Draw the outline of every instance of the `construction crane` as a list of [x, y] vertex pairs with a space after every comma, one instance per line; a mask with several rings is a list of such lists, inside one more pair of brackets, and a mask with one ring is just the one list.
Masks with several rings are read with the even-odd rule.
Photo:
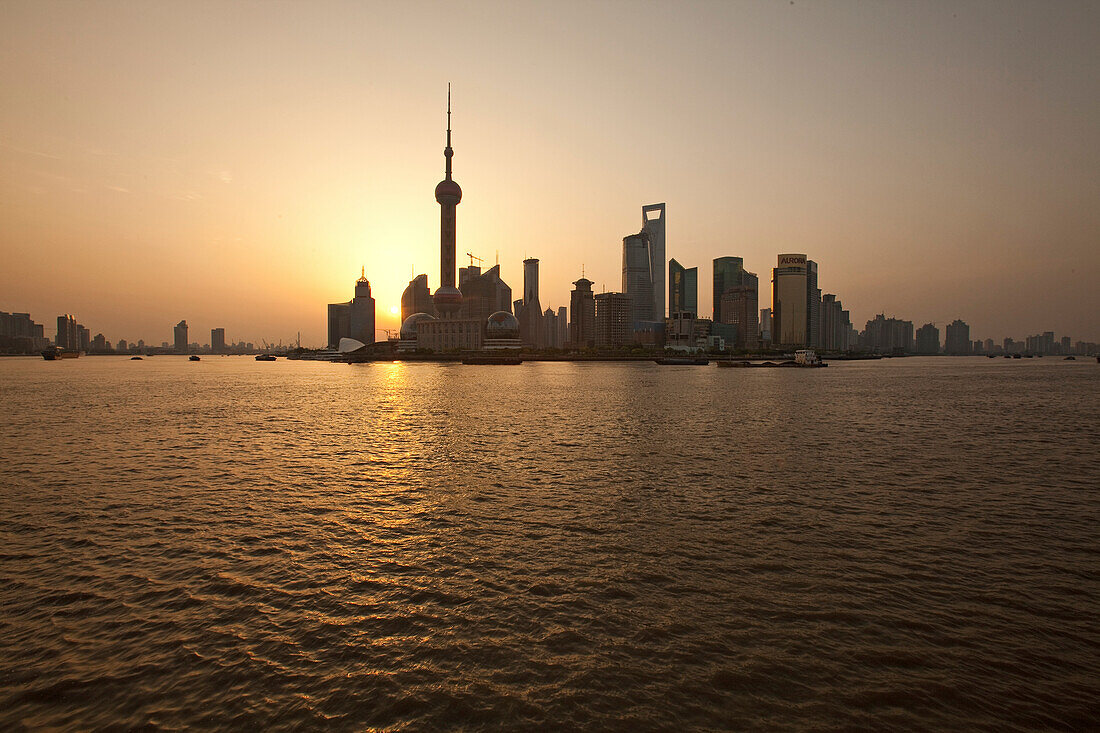
[[478, 267], [482, 266], [484, 259], [476, 256], [469, 252], [466, 253], [470, 260], [470, 266], [472, 267], [475, 260], [478, 262]]

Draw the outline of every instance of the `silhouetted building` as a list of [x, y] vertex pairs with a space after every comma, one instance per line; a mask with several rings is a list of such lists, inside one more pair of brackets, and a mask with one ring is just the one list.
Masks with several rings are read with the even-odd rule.
[[178, 353], [188, 353], [188, 325], [185, 320], [181, 320], [174, 328], [174, 351]]
[[820, 308], [820, 317], [819, 348], [831, 351], [841, 351], [850, 349], [849, 336], [852, 329], [850, 321], [849, 312], [843, 309], [842, 302], [832, 294], [822, 296]]
[[595, 309], [594, 296], [592, 290], [592, 281], [583, 277], [573, 283], [575, 287], [571, 292], [570, 305], [569, 341], [573, 348], [587, 348], [595, 345]]
[[459, 288], [462, 294], [462, 302], [460, 313], [462, 318], [484, 321], [492, 314], [501, 311], [510, 312], [512, 307], [512, 290], [500, 277], [500, 266], [496, 265], [483, 273], [478, 268], [463, 268], [466, 272], [466, 279], [460, 283]]
[[347, 303], [329, 304], [328, 315], [329, 347], [338, 348], [341, 338], [351, 338], [366, 344], [375, 343], [375, 315], [376, 303], [371, 294], [370, 282], [365, 278], [365, 270], [356, 282], [353, 299]]
[[606, 292], [595, 295], [595, 346], [599, 348], [619, 348], [633, 343], [633, 304], [631, 296], [624, 293]]
[[623, 293], [632, 297], [632, 319], [634, 323], [664, 321], [665, 309], [665, 273], [665, 203], [642, 206], [642, 230], [638, 233], [623, 238], [623, 258], [622, 283]]
[[211, 351], [214, 353], [222, 353], [227, 352], [225, 338], [225, 329], [220, 327], [211, 330]]
[[820, 312], [822, 292], [818, 287], [818, 264], [811, 260], [807, 260], [807, 344], [814, 348], [821, 348], [820, 319]]
[[685, 268], [674, 259], [669, 259], [669, 314], [675, 314], [690, 313], [698, 316], [698, 267]]
[[568, 317], [568, 309], [564, 306], [559, 306], [557, 313], [557, 330], [558, 328], [557, 340], [559, 347], [564, 349], [570, 347], [570, 333]]
[[765, 308], [760, 310], [760, 337], [762, 342], [769, 344], [772, 340], [772, 308]]
[[804, 348], [808, 343], [808, 276], [808, 260], [805, 254], [779, 254], [778, 259], [778, 266], [773, 269], [772, 341], [774, 345], [786, 348]]
[[886, 318], [883, 314], [879, 314], [872, 320], [867, 322], [863, 335], [863, 347], [879, 353], [908, 353], [913, 351], [913, 325], [911, 321], [906, 321], [894, 318]]
[[969, 326], [960, 319], [957, 319], [946, 327], [944, 350], [945, 353], [951, 355], [969, 355], [971, 348], [971, 344], [969, 334]]
[[520, 325], [520, 337], [524, 345], [537, 348], [543, 346], [543, 330], [542, 319], [543, 313], [539, 300], [539, 260], [535, 258], [528, 258], [523, 261], [524, 271], [524, 296], [516, 308], [516, 315]]
[[415, 276], [408, 284], [401, 297], [401, 319], [403, 324], [411, 315], [418, 313], [426, 313], [434, 315], [434, 304], [429, 289], [427, 275], [421, 274]]
[[[756, 284], [726, 287], [720, 301], [719, 316], [715, 323], [737, 326], [736, 331], [726, 346], [739, 349], [758, 349], [758, 292]], [[757, 279], [753, 274], [752, 279]]]
[[939, 331], [933, 323], [928, 323], [917, 329], [915, 334], [916, 346], [916, 353], [924, 355], [934, 355], [939, 353], [940, 349], [940, 336]]
[[63, 349], [75, 350], [79, 350], [80, 346], [80, 336], [79, 327], [72, 315], [62, 315], [57, 317], [57, 335], [55, 339], [55, 345]]

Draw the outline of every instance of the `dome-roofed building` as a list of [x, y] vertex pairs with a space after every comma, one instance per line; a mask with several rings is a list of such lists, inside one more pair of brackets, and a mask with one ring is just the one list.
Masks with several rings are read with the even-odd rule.
[[488, 317], [485, 327], [485, 338], [482, 347], [487, 350], [506, 349], [520, 349], [522, 344], [519, 337], [520, 331], [520, 325], [518, 319], [512, 314], [506, 311], [498, 311]]
[[400, 338], [397, 347], [398, 351], [402, 352], [415, 351], [418, 347], [418, 324], [422, 321], [432, 321], [437, 319], [432, 314], [420, 312], [422, 313], [415, 313], [406, 318], [402, 324], [399, 332]]

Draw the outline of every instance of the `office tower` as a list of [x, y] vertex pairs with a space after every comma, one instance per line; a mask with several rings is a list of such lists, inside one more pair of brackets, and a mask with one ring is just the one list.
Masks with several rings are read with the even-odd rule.
[[1060, 343], [1061, 347], [1060, 352], [1061, 354], [1066, 355], [1073, 353], [1071, 337], [1065, 336], [1060, 339]]
[[542, 345], [546, 348], [560, 348], [557, 337], [558, 332], [557, 321], [557, 314], [552, 307], [547, 307], [543, 313], [541, 325], [543, 331], [541, 339]]
[[328, 305], [328, 339], [330, 348], [338, 348], [341, 338], [351, 338], [366, 344], [373, 344], [375, 340], [375, 316], [376, 303], [371, 294], [370, 282], [365, 278], [365, 267], [355, 285], [353, 299], [347, 302]]
[[806, 254], [779, 254], [777, 267], [773, 269], [772, 341], [777, 346], [788, 348], [804, 348], [808, 342], [807, 328], [808, 320], [808, 268]]
[[1056, 353], [1055, 346], [1054, 331], [1047, 331], [1042, 334], [1042, 353], [1048, 355]]
[[606, 292], [595, 295], [595, 345], [599, 348], [619, 348], [633, 343], [633, 317], [634, 309], [631, 295], [624, 293]]
[[89, 329], [78, 323], [77, 325], [79, 349], [86, 352], [91, 350], [91, 334]]
[[623, 266], [622, 281], [623, 293], [631, 296], [634, 310], [632, 316], [635, 323], [648, 322], [658, 322], [663, 325], [665, 313], [665, 203], [642, 206], [642, 228], [638, 234], [630, 235], [623, 238]]
[[417, 313], [427, 313], [434, 316], [434, 304], [429, 290], [427, 274], [421, 274], [415, 276], [409, 283], [401, 297], [401, 318], [402, 324], [410, 316]]
[[462, 195], [461, 187], [452, 178], [452, 159], [454, 154], [451, 144], [451, 114], [450, 85], [448, 86], [447, 123], [445, 155], [445, 178], [435, 188], [435, 197], [441, 208], [441, 247], [440, 252], [441, 274], [440, 285], [433, 297], [436, 313], [443, 318], [453, 317], [460, 309], [462, 294], [455, 286], [456, 251], [456, 207], [460, 203]]
[[[714, 324], [732, 325], [736, 327], [732, 340], [727, 346], [739, 349], [756, 349], [758, 345], [759, 326], [758, 321], [758, 296], [757, 287], [753, 284], [726, 288], [720, 300], [720, 317]], [[723, 332], [723, 337], [730, 341]]]
[[806, 332], [808, 345], [814, 348], [821, 348], [820, 327], [820, 315], [821, 291], [818, 287], [818, 268], [817, 263], [811, 260], [807, 260], [807, 311], [807, 323]]
[[760, 310], [760, 337], [762, 342], [771, 344], [772, 339], [772, 308], [765, 308]]
[[714, 322], [721, 322], [721, 298], [727, 289], [738, 286], [744, 286], [746, 282], [742, 258], [738, 257], [727, 256], [714, 259], [712, 263], [712, 316]]
[[459, 268], [458, 272], [459, 274], [458, 284], [460, 291], [464, 282], [470, 279], [478, 276], [481, 274], [481, 270], [480, 266], [476, 266], [472, 264], [470, 266]]
[[985, 353], [990, 354], [994, 353], [996, 350], [995, 344], [992, 338], [987, 338], [984, 342], [984, 349]]
[[119, 339], [117, 346], [117, 350], [120, 352], [124, 352], [129, 350], [129, 345], [125, 339]]
[[187, 353], [188, 349], [188, 326], [185, 320], [181, 320], [174, 328], [174, 350], [178, 353]]
[[91, 349], [89, 350], [99, 353], [103, 353], [107, 351], [107, 343], [103, 333], [98, 333], [91, 341]]
[[653, 284], [651, 268], [651, 244], [647, 233], [644, 229], [640, 232], [623, 238], [622, 291], [631, 296], [634, 310], [632, 316], [634, 322], [650, 321], [654, 318], [653, 303]]
[[220, 327], [211, 330], [211, 351], [214, 353], [222, 353], [226, 351], [225, 334], [225, 329]]
[[971, 347], [969, 335], [969, 326], [960, 319], [957, 319], [947, 326], [946, 330], [944, 350], [946, 354], [953, 355], [969, 355]]
[[463, 298], [460, 310], [461, 318], [474, 319], [485, 322], [491, 314], [503, 311], [511, 314], [512, 306], [512, 290], [500, 277], [500, 266], [496, 265], [483, 273], [477, 268], [463, 268], [467, 273], [466, 278], [459, 286]]
[[661, 203], [642, 206], [643, 230], [647, 233], [650, 244], [651, 258], [651, 280], [653, 296], [652, 316], [651, 320], [663, 323], [666, 314], [665, 305], [665, 280], [666, 244], [665, 240], [666, 224], [666, 203]]
[[80, 333], [79, 326], [72, 315], [65, 315], [57, 316], [57, 336], [55, 340], [55, 345], [63, 349], [76, 350], [80, 350]]
[[822, 296], [820, 308], [820, 317], [819, 348], [830, 351], [843, 351], [849, 348], [849, 335], [851, 328], [849, 312], [843, 309], [843, 303], [832, 294]]
[[693, 316], [698, 316], [698, 267], [685, 268], [672, 258], [669, 262], [669, 315], [680, 313], [689, 313]]
[[916, 353], [926, 355], [931, 355], [938, 354], [940, 350], [939, 331], [933, 323], [928, 323], [916, 330]]
[[569, 310], [571, 318], [569, 325], [569, 337], [570, 345], [574, 348], [585, 348], [594, 346], [595, 336], [595, 307], [591, 281], [583, 277], [573, 283], [575, 287], [571, 293]]
[[542, 319], [543, 313], [539, 300], [539, 260], [535, 258], [528, 258], [523, 261], [524, 271], [524, 294], [521, 311], [516, 314], [520, 324], [520, 336], [524, 345], [538, 348], [543, 346], [543, 332]]
[[559, 306], [557, 313], [557, 341], [560, 348], [568, 348], [570, 341], [570, 335], [568, 317], [568, 309], [564, 306]]

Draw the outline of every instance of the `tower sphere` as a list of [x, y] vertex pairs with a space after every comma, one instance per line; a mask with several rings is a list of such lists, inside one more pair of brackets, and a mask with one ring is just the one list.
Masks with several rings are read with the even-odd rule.
[[433, 296], [433, 301], [437, 312], [443, 315], [450, 315], [456, 313], [460, 308], [463, 300], [461, 292], [453, 286], [445, 285], [438, 288]]
[[456, 204], [460, 203], [462, 195], [462, 190], [458, 183], [453, 180], [442, 180], [436, 187], [435, 192], [435, 197], [438, 203], [443, 204]]

